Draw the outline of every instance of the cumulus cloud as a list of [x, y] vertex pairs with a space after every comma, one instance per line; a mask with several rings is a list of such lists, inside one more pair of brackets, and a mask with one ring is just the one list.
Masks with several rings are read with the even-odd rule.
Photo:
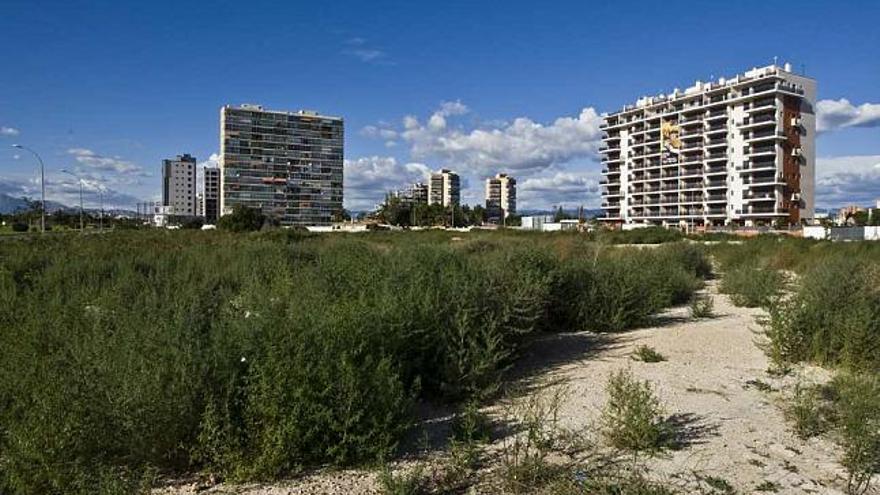
[[856, 106], [846, 99], [842, 98], [838, 100], [822, 100], [817, 103], [817, 131], [821, 133], [848, 127], [880, 127], [880, 104], [866, 103]]
[[5, 126], [0, 126], [0, 135], [5, 136], [11, 137], [18, 136], [21, 132], [16, 128]]
[[370, 156], [345, 161], [344, 168], [344, 192], [345, 207], [350, 209], [359, 210], [371, 209], [381, 202], [388, 191], [400, 189], [413, 182], [424, 181], [430, 172], [429, 167], [422, 163], [399, 163], [395, 157]]
[[880, 155], [862, 155], [860, 156], [849, 156], [817, 158], [816, 195], [816, 203], [818, 207], [837, 207], [850, 204], [870, 205], [880, 198]]
[[[581, 158], [595, 158], [601, 137], [599, 126], [602, 119], [593, 108], [584, 108], [576, 117], [564, 116], [546, 124], [536, 122], [523, 116], [510, 122], [488, 122], [477, 128], [468, 128], [454, 123], [453, 118], [469, 113], [469, 108], [460, 101], [442, 103], [439, 108], [423, 120], [413, 115], [403, 117], [401, 129], [386, 129], [397, 133], [398, 138], [410, 146], [410, 155], [417, 161], [437, 159], [455, 168], [461, 172], [488, 175], [502, 169], [513, 173], [531, 174]], [[377, 136], [381, 128], [375, 127], [366, 131], [366, 135]]]
[[597, 177], [595, 173], [570, 172], [566, 171], [545, 176], [531, 177], [519, 182], [518, 187], [518, 201], [520, 209], [544, 209], [554, 206], [572, 207], [581, 205], [594, 206], [600, 202], [601, 194]]
[[147, 175], [139, 165], [124, 160], [119, 157], [111, 157], [103, 156], [89, 149], [83, 148], [72, 148], [67, 150], [68, 155], [72, 156], [82, 166], [96, 170], [126, 174], [143, 175]]
[[220, 154], [215, 152], [210, 155], [208, 159], [197, 163], [198, 168], [212, 167], [216, 168], [219, 167], [220, 159]]

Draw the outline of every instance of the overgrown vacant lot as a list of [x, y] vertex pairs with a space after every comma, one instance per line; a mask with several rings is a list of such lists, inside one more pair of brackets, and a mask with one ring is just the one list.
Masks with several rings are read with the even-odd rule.
[[662, 308], [687, 302], [710, 270], [701, 249], [680, 242], [649, 250], [604, 248], [578, 235], [468, 234], [463, 240], [439, 232], [371, 234], [360, 236], [304, 236], [291, 232], [236, 235], [219, 232], [139, 232], [0, 242], [0, 493], [129, 493], [146, 487], [155, 477], [197, 471], [213, 473], [231, 480], [278, 479], [317, 465], [362, 465], [393, 457], [414, 416], [414, 404], [427, 400], [463, 405], [490, 397], [503, 373], [535, 335], [549, 332], [618, 331], [644, 324]]

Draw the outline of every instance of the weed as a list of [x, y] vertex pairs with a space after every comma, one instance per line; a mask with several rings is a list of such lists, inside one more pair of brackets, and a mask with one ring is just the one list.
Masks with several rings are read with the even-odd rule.
[[755, 487], [755, 491], [762, 492], [778, 492], [780, 488], [781, 488], [779, 484], [768, 480], [765, 480], [759, 484]]
[[378, 476], [379, 487], [383, 495], [419, 495], [428, 493], [428, 481], [425, 475], [423, 466], [420, 464], [409, 470], [396, 475], [388, 465], [383, 467]]
[[635, 379], [629, 370], [621, 370], [610, 375], [606, 387], [608, 400], [602, 412], [601, 420], [604, 427], [603, 431], [606, 438], [613, 447], [635, 452], [655, 452], [663, 448], [669, 435], [663, 422], [663, 409], [650, 384], [646, 381], [642, 382]]
[[691, 318], [697, 319], [710, 318], [714, 316], [714, 299], [709, 295], [705, 294], [703, 295], [696, 296], [691, 300], [690, 309]]
[[631, 357], [633, 360], [640, 361], [647, 363], [654, 363], [666, 361], [665, 357], [653, 348], [645, 345], [641, 345], [636, 348]]
[[803, 439], [809, 438], [823, 433], [826, 429], [824, 420], [822, 416], [822, 410], [816, 387], [805, 387], [799, 383], [795, 385], [793, 396], [790, 402], [785, 409], [786, 418], [793, 423], [796, 434]]

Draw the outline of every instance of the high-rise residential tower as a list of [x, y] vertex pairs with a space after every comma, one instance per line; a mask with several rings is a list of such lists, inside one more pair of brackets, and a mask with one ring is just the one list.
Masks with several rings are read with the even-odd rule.
[[343, 122], [341, 118], [321, 115], [311, 111], [286, 112], [265, 110], [262, 106], [246, 105], [235, 107], [226, 105], [221, 110], [220, 215], [228, 214], [238, 205], [261, 209], [267, 217], [276, 219], [282, 225], [328, 225], [343, 209]]
[[428, 186], [428, 204], [438, 204], [446, 207], [459, 205], [460, 199], [460, 179], [458, 174], [447, 169], [443, 169], [431, 175]]
[[486, 179], [485, 189], [486, 201], [486, 209], [490, 217], [501, 217], [501, 214], [505, 218], [516, 214], [516, 179], [504, 173], [499, 173], [494, 177]]
[[220, 169], [217, 167], [205, 167], [203, 170], [203, 188], [202, 195], [203, 209], [202, 213], [207, 223], [212, 224], [216, 223], [219, 217], [220, 180]]
[[602, 154], [603, 171], [602, 190], [604, 221], [619, 224], [649, 224], [671, 226], [769, 225], [773, 223], [797, 224], [814, 215], [816, 81], [793, 73], [789, 64], [782, 67], [774, 65], [750, 70], [733, 78], [706, 83], [698, 82], [692, 87], [666, 95], [642, 98], [618, 112], [605, 116], [601, 128], [604, 132]]
[[165, 159], [162, 163], [162, 173], [163, 185], [162, 202], [164, 213], [168, 215], [183, 216], [193, 216], [197, 215], [196, 176], [196, 158], [185, 153], [173, 159]]

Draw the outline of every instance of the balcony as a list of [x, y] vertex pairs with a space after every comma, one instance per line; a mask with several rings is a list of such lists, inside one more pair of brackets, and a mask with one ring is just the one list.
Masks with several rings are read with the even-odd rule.
[[706, 202], [714, 203], [721, 202], [726, 202], [727, 199], [725, 194], [708, 194], [706, 197]]
[[765, 193], [744, 193], [743, 198], [745, 202], [766, 202], [770, 201], [775, 202], [777, 198], [776, 194], [772, 192]]
[[761, 185], [778, 184], [785, 184], [784, 178], [781, 174], [777, 174], [772, 176], [760, 176], [748, 178], [748, 177], [743, 180], [743, 183], [749, 185], [753, 185], [757, 184]]
[[727, 180], [710, 180], [705, 182], [705, 189], [712, 189], [727, 188]]

